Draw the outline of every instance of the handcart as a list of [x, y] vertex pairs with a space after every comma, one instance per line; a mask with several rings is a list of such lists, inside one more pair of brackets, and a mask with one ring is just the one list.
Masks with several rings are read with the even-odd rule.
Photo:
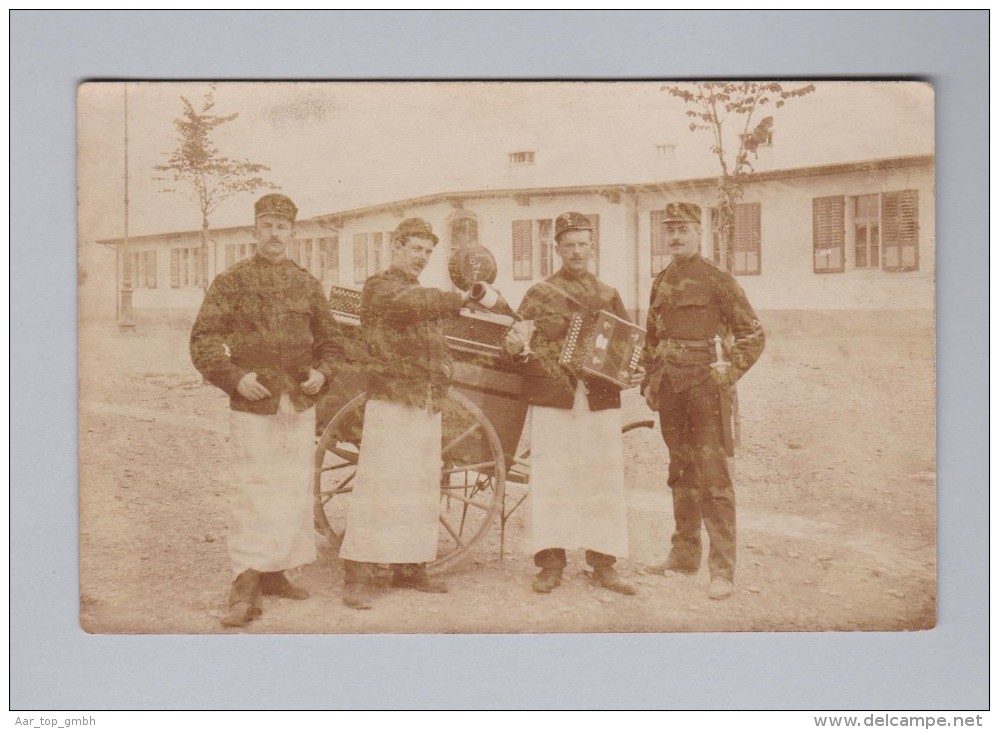
[[[500, 523], [500, 555], [502, 559], [506, 522], [526, 497], [529, 478], [529, 447], [522, 438], [528, 406], [520, 400], [521, 380], [517, 366], [502, 358], [500, 346], [512, 320], [502, 316], [466, 311], [446, 322], [446, 340], [452, 356], [452, 384], [442, 412], [442, 464], [440, 484], [440, 538], [436, 560], [426, 566], [431, 573], [443, 571], [466, 559], [499, 519]], [[344, 536], [347, 509], [362, 445], [363, 417], [366, 400], [363, 369], [366, 353], [360, 331], [360, 291], [334, 286], [330, 296], [331, 311], [348, 335], [348, 359], [356, 364], [356, 373], [338, 381], [335, 394], [327, 396], [317, 408], [317, 445], [315, 457], [315, 520], [317, 528], [337, 550]], [[506, 503], [507, 484], [523, 485], [517, 496]], [[652, 419], [627, 424], [623, 430], [653, 426]]]

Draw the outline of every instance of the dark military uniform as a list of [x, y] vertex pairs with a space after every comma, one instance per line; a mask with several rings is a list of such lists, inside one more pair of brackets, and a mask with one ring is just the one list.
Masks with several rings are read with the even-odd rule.
[[424, 408], [431, 402], [434, 410], [439, 411], [451, 380], [450, 357], [445, 338], [444, 321], [459, 314], [463, 302], [460, 294], [421, 286], [417, 278], [396, 267], [367, 278], [363, 288], [361, 304], [361, 326], [369, 350], [368, 397]]
[[[331, 314], [319, 282], [305, 270], [283, 256], [283, 250], [274, 258], [258, 253], [217, 275], [208, 289], [190, 335], [191, 361], [207, 380], [230, 395], [230, 440], [233, 479], [227, 547], [235, 578], [229, 594], [229, 610], [222, 620], [223, 626], [242, 626], [260, 614], [264, 593], [302, 600], [309, 592], [291, 584], [282, 571], [315, 561], [316, 551], [313, 517], [312, 472], [315, 429], [315, 404], [324, 389], [330, 386], [344, 356], [344, 338]], [[260, 219], [287, 219], [287, 235], [292, 237], [297, 208], [287, 196], [272, 193], [257, 200], [255, 235], [263, 247]], [[238, 392], [241, 381], [250, 373], [256, 373], [256, 383], [269, 393], [255, 401]], [[324, 388], [310, 395], [302, 389], [315, 369], [325, 377]]]
[[733, 580], [736, 549], [736, 526], [734, 492], [726, 458], [731, 455], [731, 446], [726, 439], [722, 416], [730, 418], [729, 385], [717, 383], [710, 364], [716, 359], [714, 337], [719, 334], [727, 344], [728, 382], [733, 382], [755, 363], [764, 348], [764, 332], [741, 287], [732, 276], [696, 254], [688, 258], [675, 260], [654, 280], [648, 317], [644, 362], [648, 375], [643, 390], [647, 389], [658, 408], [661, 430], [670, 455], [668, 483], [672, 491], [676, 526], [667, 565], [670, 570], [697, 572], [701, 558], [700, 526], [703, 519], [710, 541], [708, 564], [711, 575]]
[[[593, 227], [587, 216], [570, 211], [557, 217], [555, 235], [564, 266], [550, 278], [528, 289], [517, 312], [521, 320], [534, 322], [529, 350], [518, 349], [519, 341], [508, 339], [504, 346], [510, 355], [524, 356], [522, 398], [528, 403], [531, 440], [531, 487], [528, 493], [529, 533], [528, 547], [541, 571], [532, 582], [535, 592], [547, 593], [560, 584], [566, 561], [566, 549], [585, 548], [585, 560], [593, 569], [592, 578], [606, 589], [630, 595], [637, 591], [612, 568], [618, 556], [628, 556], [627, 512], [624, 488], [624, 457], [620, 426], [620, 387], [559, 362], [574, 314], [592, 316], [604, 309], [627, 321], [628, 316], [618, 290], [600, 281], [583, 266], [589, 259]], [[574, 231], [588, 231], [591, 237], [566, 240], [565, 236]], [[580, 245], [584, 247], [582, 256], [571, 252]]]
[[[308, 395], [300, 388], [311, 367], [322, 372], [326, 379], [326, 388], [332, 382], [337, 365], [344, 357], [343, 336], [331, 314], [319, 282], [304, 269], [285, 257], [275, 263], [258, 254], [239, 262], [217, 276], [208, 290], [191, 333], [190, 346], [192, 362], [207, 380], [230, 395], [230, 405], [233, 410], [264, 415], [277, 414], [280, 395], [286, 392], [298, 411], [314, 406], [320, 395]], [[252, 402], [238, 393], [237, 385], [247, 372], [256, 372], [260, 383], [270, 391], [271, 396]]]
[[[393, 585], [431, 592], [446, 592], [445, 585], [428, 577], [425, 564], [435, 559], [438, 546], [442, 424], [442, 408], [451, 380], [451, 363], [444, 332], [444, 321], [460, 314], [462, 295], [420, 285], [417, 277], [393, 263], [391, 268], [366, 279], [361, 296], [361, 327], [368, 349], [368, 384], [361, 449], [340, 557], [344, 560], [344, 604], [357, 609], [370, 608], [367, 588], [381, 563], [393, 566]], [[414, 236], [438, 243], [429, 223], [414, 217], [401, 222], [393, 234], [393, 246]]]

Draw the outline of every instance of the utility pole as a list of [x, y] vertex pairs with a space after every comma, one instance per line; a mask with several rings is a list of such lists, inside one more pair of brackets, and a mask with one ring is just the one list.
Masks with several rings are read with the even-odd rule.
[[136, 328], [134, 320], [132, 299], [133, 293], [133, 276], [129, 248], [129, 177], [128, 154], [128, 114], [127, 81], [124, 86], [124, 230], [122, 252], [122, 280], [120, 293], [121, 301], [118, 330], [123, 333], [134, 333]]

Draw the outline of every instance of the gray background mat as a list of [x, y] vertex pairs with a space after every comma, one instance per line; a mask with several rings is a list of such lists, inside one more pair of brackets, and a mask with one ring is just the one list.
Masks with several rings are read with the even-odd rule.
[[[20, 709], [628, 708], [667, 709], [982, 709], [988, 707], [987, 189], [988, 12], [680, 12], [400, 12], [14, 11], [11, 15], [11, 373], [10, 708]], [[563, 78], [909, 78], [934, 82], [937, 102], [938, 340], [939, 614], [935, 630], [906, 634], [735, 634], [480, 636], [94, 636], [79, 629], [77, 563], [75, 239], [75, 90], [84, 79]]]

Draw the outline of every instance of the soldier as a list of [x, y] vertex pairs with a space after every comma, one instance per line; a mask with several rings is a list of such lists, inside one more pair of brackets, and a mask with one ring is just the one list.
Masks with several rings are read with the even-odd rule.
[[[533, 580], [533, 591], [547, 594], [560, 585], [566, 562], [566, 549], [586, 548], [585, 561], [593, 568], [592, 577], [602, 587], [631, 596], [637, 590], [613, 569], [617, 556], [628, 556], [628, 538], [623, 478], [623, 449], [620, 414], [620, 389], [614, 384], [580, 374], [558, 362], [573, 313], [606, 310], [623, 319], [629, 319], [618, 291], [598, 280], [587, 268], [594, 253], [592, 224], [586, 216], [571, 211], [556, 218], [555, 237], [563, 268], [527, 292], [518, 311], [522, 321], [514, 325], [503, 346], [508, 355], [525, 359], [522, 395], [530, 405], [531, 473], [528, 506], [530, 517], [530, 549], [540, 570]], [[642, 372], [632, 385], [640, 385]]]
[[673, 262], [657, 276], [652, 288], [644, 356], [648, 376], [641, 389], [650, 408], [660, 414], [660, 428], [670, 456], [668, 482], [672, 491], [675, 525], [671, 551], [665, 563], [650, 568], [650, 572], [692, 574], [700, 570], [702, 519], [709, 538], [710, 598], [723, 599], [732, 594], [736, 556], [736, 523], [734, 491], [727, 458], [734, 455], [731, 426], [731, 386], [757, 361], [764, 347], [764, 332], [744, 293], [733, 277], [700, 256], [701, 209], [692, 203], [670, 203], [662, 224]]
[[227, 546], [234, 576], [223, 626], [239, 627], [262, 614], [262, 594], [301, 600], [308, 597], [308, 591], [289, 582], [283, 571], [314, 561], [316, 550], [313, 522], [312, 470], [316, 419], [314, 407], [320, 393], [331, 380], [344, 353], [342, 335], [329, 310], [319, 281], [284, 255], [295, 234], [296, 205], [285, 195], [267, 194], [256, 202], [254, 236], [259, 244], [256, 254], [216, 276], [206, 294], [190, 336], [190, 355], [195, 366], [207, 380], [230, 395], [230, 441], [234, 481]]
[[420, 286], [418, 279], [438, 241], [429, 223], [419, 218], [404, 219], [392, 234], [392, 261], [389, 270], [367, 278], [362, 291], [361, 326], [370, 353], [368, 399], [365, 407], [361, 449], [340, 557], [344, 559], [345, 579], [343, 602], [354, 610], [371, 608], [370, 585], [375, 564], [393, 564], [393, 585], [434, 593], [447, 592], [445, 584], [428, 576], [425, 564], [437, 557], [442, 427], [441, 409], [450, 383], [450, 360], [443, 329], [444, 320], [457, 315], [470, 296]]

